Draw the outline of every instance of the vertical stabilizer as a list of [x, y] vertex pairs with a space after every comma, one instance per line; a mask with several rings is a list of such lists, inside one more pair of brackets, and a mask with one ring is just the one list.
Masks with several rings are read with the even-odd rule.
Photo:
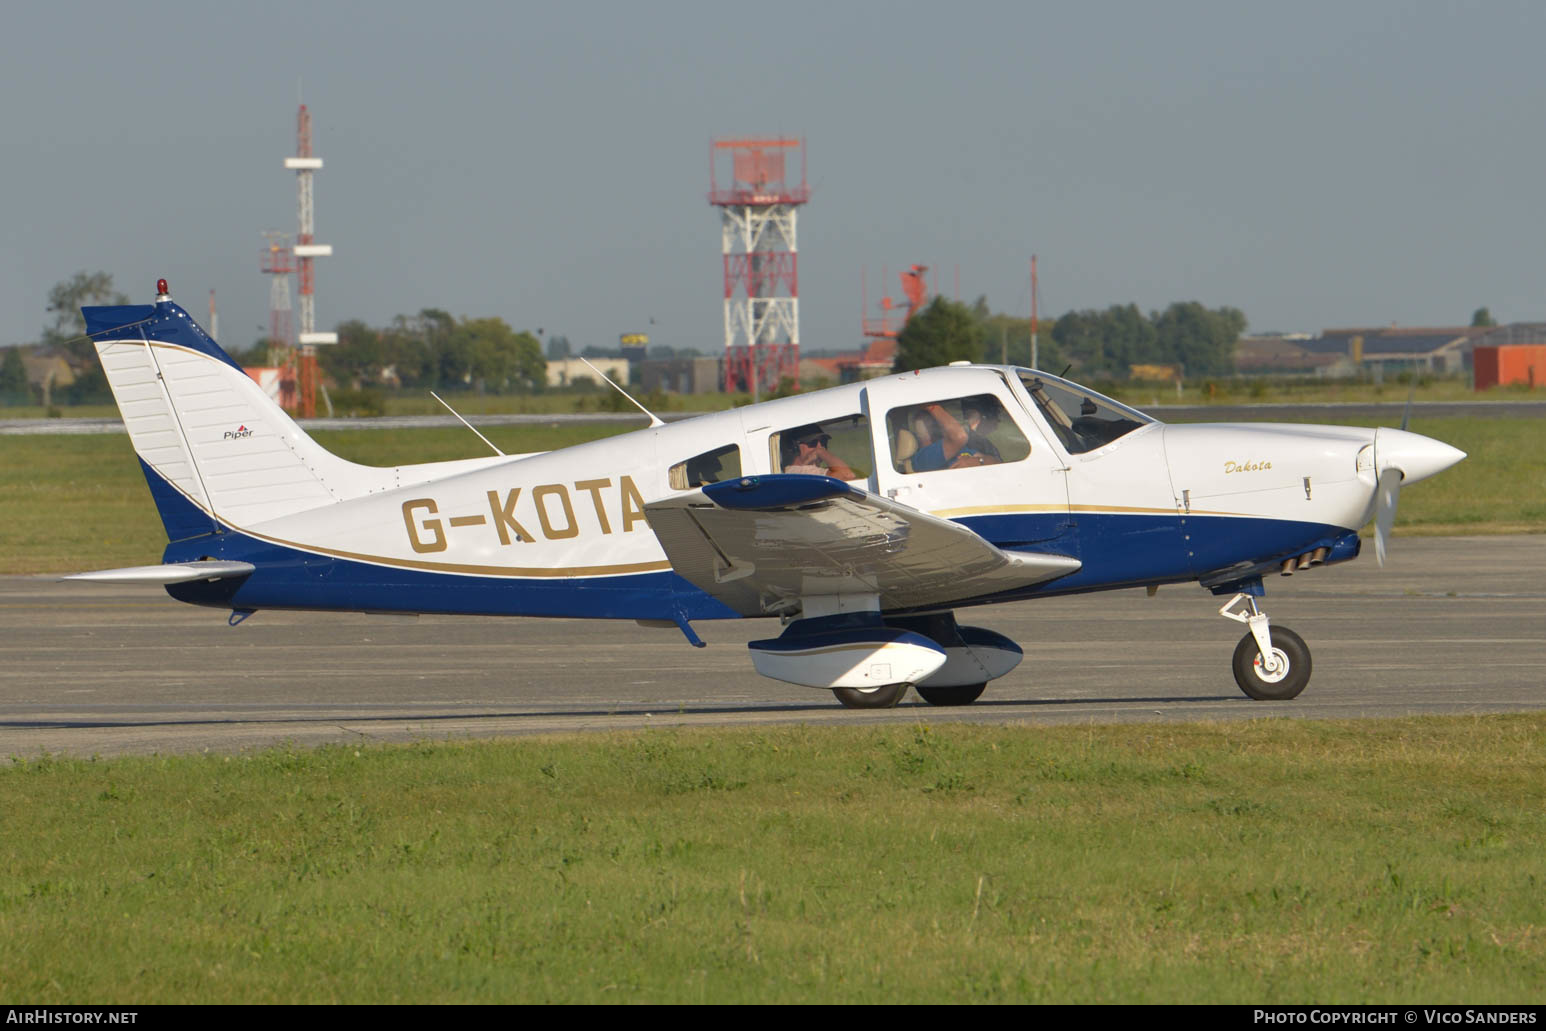
[[163, 295], [155, 304], [83, 308], [87, 326], [171, 539], [211, 532], [219, 521], [238, 528], [328, 504], [349, 493], [358, 467], [332, 455], [309, 438], [182, 309]]

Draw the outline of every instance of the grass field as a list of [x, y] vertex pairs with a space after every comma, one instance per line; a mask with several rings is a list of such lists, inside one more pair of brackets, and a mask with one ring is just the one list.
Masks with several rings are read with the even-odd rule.
[[1546, 962], [1546, 715], [1320, 723], [1274, 719], [1232, 724], [1046, 728], [949, 725], [646, 733], [463, 744], [269, 751], [238, 756], [15, 761], [0, 770], [6, 829], [0, 840], [0, 998], [38, 1003], [495, 1002], [1539, 1002]]
[[[157, 562], [166, 541], [126, 434], [81, 436], [8, 436], [0, 442], [0, 573], [48, 573]], [[1539, 532], [1546, 529], [1546, 423], [1533, 419], [1419, 418], [1411, 427], [1468, 451], [1467, 461], [1402, 493], [1396, 534]], [[446, 429], [319, 431], [314, 436], [326, 447], [353, 461], [381, 465], [473, 457], [487, 452], [465, 428]], [[487, 435], [506, 452], [547, 450], [629, 430], [628, 425], [596, 424], [488, 427]]]
[[[1395, 375], [1387, 383], [1280, 378], [1227, 378], [1188, 380], [1178, 392], [1175, 385], [1139, 382], [1092, 382], [1090, 386], [1124, 403], [1141, 407], [1160, 404], [1225, 405], [1263, 403], [1368, 402], [1405, 402], [1412, 386]], [[507, 414], [539, 414], [635, 410], [608, 388], [573, 392], [549, 391], [538, 394], [489, 394], [442, 392], [459, 412], [468, 415]], [[1477, 393], [1466, 376], [1435, 377], [1421, 376], [1413, 397], [1417, 402], [1546, 399], [1546, 388], [1531, 390], [1520, 384]], [[659, 412], [714, 412], [751, 402], [748, 394], [709, 393], [690, 395], [655, 393], [648, 398], [647, 406]], [[373, 391], [386, 415], [442, 415], [445, 409], [424, 390]], [[117, 416], [116, 406], [107, 403], [81, 406], [56, 405], [54, 410], [64, 417], [97, 418]], [[0, 406], [0, 419], [43, 418], [48, 412], [42, 405]], [[811, 383], [808, 388], [833, 385]]]

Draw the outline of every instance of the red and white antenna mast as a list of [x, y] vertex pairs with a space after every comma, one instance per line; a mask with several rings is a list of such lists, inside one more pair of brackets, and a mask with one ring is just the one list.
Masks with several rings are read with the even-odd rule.
[[1031, 357], [1031, 368], [1035, 369], [1039, 368], [1038, 332], [1039, 325], [1038, 310], [1038, 292], [1037, 257], [1033, 254], [1031, 258], [1031, 318], [1030, 323]]
[[[749, 391], [756, 401], [764, 385], [776, 388], [783, 379], [798, 382], [799, 346], [797, 253], [797, 208], [809, 200], [803, 141], [781, 138], [716, 140], [711, 144], [711, 205], [721, 208], [724, 273], [725, 391]], [[786, 181], [786, 158], [791, 150], [799, 151], [801, 178], [797, 186]], [[719, 189], [717, 168], [722, 155], [727, 155], [730, 173], [729, 189]]]
[[317, 332], [315, 326], [315, 297], [314, 258], [332, 255], [332, 246], [314, 242], [313, 173], [323, 167], [322, 159], [312, 155], [311, 125], [310, 114], [305, 104], [300, 104], [298, 114], [298, 145], [297, 156], [284, 159], [285, 168], [297, 170], [298, 188], [299, 230], [293, 250], [296, 259], [299, 285], [299, 331], [297, 340], [300, 350], [298, 366], [299, 413], [304, 417], [316, 416], [315, 398], [318, 376], [315, 346], [337, 344], [337, 333]]
[[264, 240], [260, 254], [260, 270], [271, 277], [270, 296], [269, 363], [280, 367], [279, 402], [287, 411], [298, 412], [296, 393], [295, 346], [289, 280], [295, 269], [293, 251], [289, 234], [271, 230], [262, 232]]

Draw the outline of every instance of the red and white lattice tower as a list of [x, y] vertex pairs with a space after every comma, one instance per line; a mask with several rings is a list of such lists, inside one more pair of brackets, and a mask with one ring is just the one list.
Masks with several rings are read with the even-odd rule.
[[[777, 388], [782, 380], [798, 383], [799, 345], [797, 253], [797, 209], [809, 199], [803, 142], [791, 139], [714, 140], [711, 147], [711, 205], [721, 208], [724, 273], [724, 318], [725, 340], [724, 387], [727, 392], [747, 391], [757, 398], [763, 388]], [[786, 180], [786, 163], [791, 151], [799, 152], [800, 180], [797, 186]], [[729, 163], [729, 188], [720, 190], [718, 165]]]
[[298, 114], [298, 156], [285, 158], [285, 168], [297, 170], [298, 188], [299, 230], [293, 250], [296, 261], [299, 288], [298, 377], [299, 411], [303, 417], [315, 417], [315, 398], [318, 381], [316, 345], [337, 344], [337, 333], [317, 332], [315, 326], [315, 301], [314, 258], [332, 255], [332, 245], [316, 244], [314, 238], [313, 193], [312, 174], [324, 166], [322, 159], [312, 155], [311, 122], [308, 108], [301, 103]]
[[296, 269], [289, 234], [277, 231], [263, 231], [264, 242], [260, 254], [260, 270], [271, 277], [268, 363], [280, 369], [280, 404], [288, 411], [297, 411], [295, 346], [289, 278]]

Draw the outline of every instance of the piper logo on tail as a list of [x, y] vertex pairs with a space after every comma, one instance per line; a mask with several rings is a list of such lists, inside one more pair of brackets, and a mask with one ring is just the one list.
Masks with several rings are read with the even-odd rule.
[[241, 425], [237, 430], [231, 431], [226, 431], [223, 435], [223, 440], [235, 440], [253, 436], [253, 430], [249, 429], [245, 425]]

